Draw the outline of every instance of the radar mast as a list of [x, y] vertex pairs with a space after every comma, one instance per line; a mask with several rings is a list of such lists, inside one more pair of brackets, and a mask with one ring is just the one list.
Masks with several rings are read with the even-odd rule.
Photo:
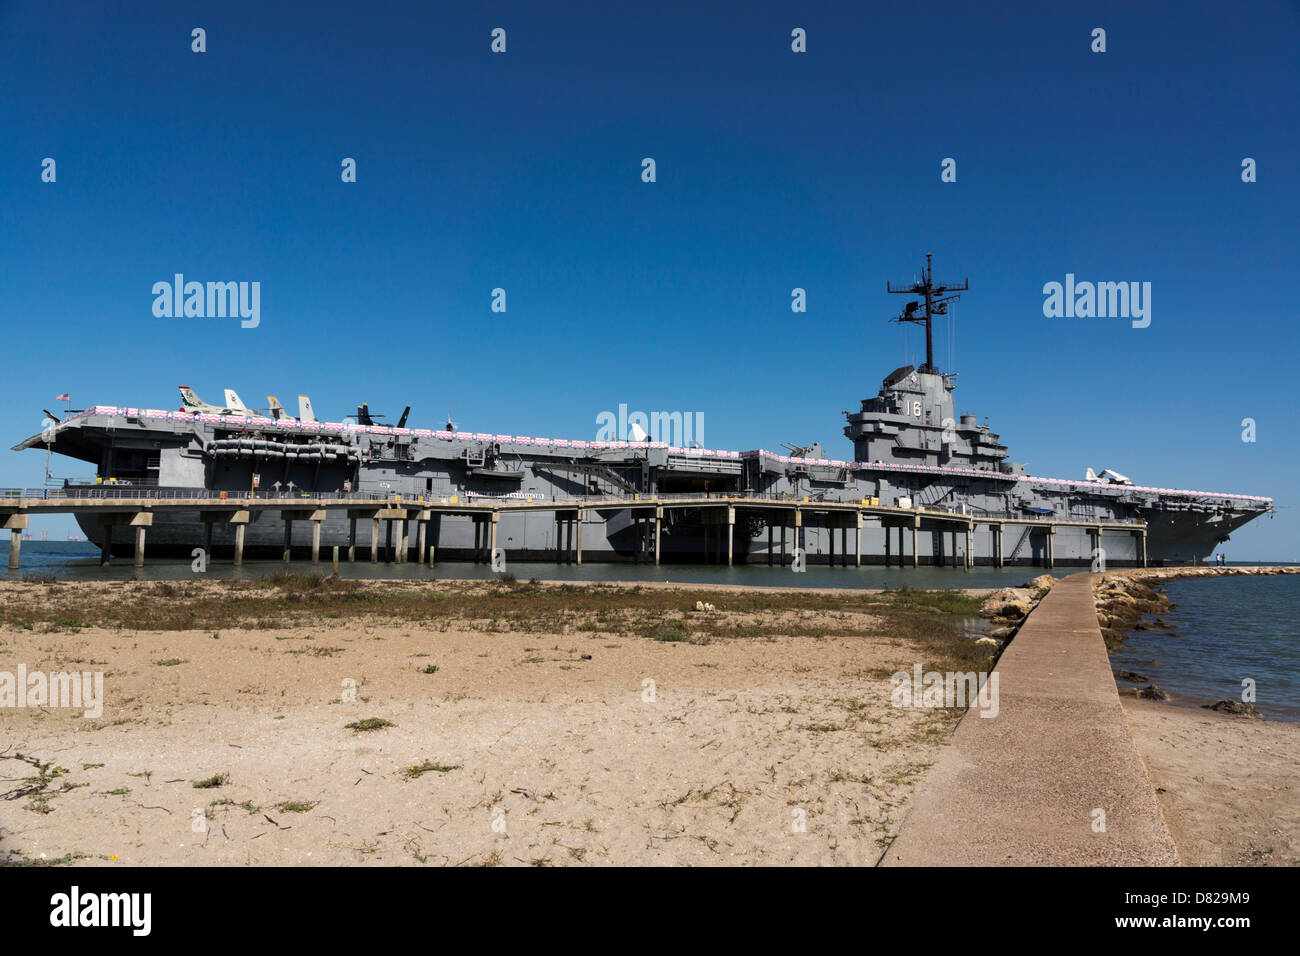
[[968, 290], [968, 278], [959, 285], [954, 283], [933, 283], [931, 262], [932, 254], [928, 253], [921, 280], [909, 284], [901, 283], [896, 285], [887, 281], [887, 292], [891, 294], [912, 294], [924, 296], [924, 312], [919, 312], [923, 303], [919, 300], [908, 302], [902, 312], [890, 321], [901, 322], [910, 322], [924, 325], [926, 336], [926, 362], [918, 371], [925, 373], [937, 373], [933, 360], [932, 320], [936, 316], [947, 315], [947, 304], [960, 298], [960, 292]]

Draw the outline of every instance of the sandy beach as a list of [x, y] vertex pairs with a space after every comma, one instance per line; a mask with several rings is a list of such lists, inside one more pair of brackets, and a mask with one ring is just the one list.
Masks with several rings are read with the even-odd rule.
[[[5, 863], [192, 865], [576, 865], [877, 864], [962, 716], [958, 709], [893, 708], [889, 675], [909, 668], [979, 670], [991, 665], [997, 645], [972, 640], [968, 624], [983, 602], [991, 632], [1006, 635], [1033, 605], [1032, 592], [860, 592], [462, 582], [351, 582], [291, 578], [275, 583], [0, 583], [0, 671], [102, 673], [103, 714], [53, 706], [0, 707], [0, 858]], [[1299, 727], [1125, 697], [1123, 712], [1183, 865], [1294, 865], [1300, 862]]]
[[1300, 725], [1249, 719], [1176, 704], [1122, 698], [1125, 717], [1145, 764], [1183, 866], [1294, 866], [1300, 864], [1300, 789], [1295, 768], [1300, 767]]
[[[774, 611], [733, 610], [742, 597], [717, 591], [713, 611], [694, 611], [697, 592], [570, 589], [568, 596], [498, 595], [492, 585], [436, 586], [459, 602], [448, 614], [379, 615], [347, 612], [312, 596], [264, 592], [265, 612], [234, 605], [224, 627], [211, 626], [230, 590], [218, 585], [12, 585], [0, 589], [0, 669], [103, 671], [106, 702], [99, 720], [57, 708], [1, 709], [0, 852], [10, 861], [67, 861], [82, 864], [381, 864], [442, 865], [680, 864], [873, 864], [894, 832], [910, 796], [955, 725], [956, 711], [891, 708], [889, 674], [915, 664], [942, 666], [948, 644], [899, 636], [900, 621], [921, 635], [943, 631], [945, 613], [895, 608], [866, 594], [761, 596]], [[177, 629], [96, 626], [106, 618], [131, 619], [154, 608], [165, 628], [197, 603], [204, 626]], [[389, 722], [378, 730], [348, 729], [371, 718]], [[23, 618], [31, 606], [45, 607], [44, 621]], [[521, 613], [492, 617], [497, 604]]]

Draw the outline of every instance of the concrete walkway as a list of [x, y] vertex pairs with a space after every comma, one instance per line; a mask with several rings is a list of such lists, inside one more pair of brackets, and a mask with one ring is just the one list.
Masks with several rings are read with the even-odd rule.
[[[999, 713], [984, 719], [972, 708], [961, 721], [949, 747], [922, 781], [898, 836], [880, 861], [884, 865], [1173, 865], [1178, 860], [1145, 767], [1126, 724], [1094, 608], [1091, 573], [1078, 573], [1060, 580], [1034, 610], [999, 660]], [[1104, 812], [1105, 832], [1094, 829], [1097, 808]]]

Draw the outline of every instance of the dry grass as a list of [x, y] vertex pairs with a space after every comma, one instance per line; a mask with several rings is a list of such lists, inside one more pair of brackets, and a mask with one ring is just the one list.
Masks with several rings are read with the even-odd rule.
[[[253, 581], [131, 582], [105, 589], [64, 584], [26, 583], [0, 589], [0, 625], [49, 633], [95, 627], [145, 631], [201, 630], [236, 627], [261, 630], [367, 619], [381, 624], [406, 623], [484, 631], [550, 634], [577, 631], [591, 637], [647, 637], [658, 641], [704, 644], [727, 639], [819, 638], [885, 635], [922, 646], [933, 666], [976, 670], [992, 661], [988, 647], [968, 640], [962, 622], [978, 613], [979, 599], [959, 591], [740, 591], [622, 587], [603, 585], [544, 585], [534, 581], [449, 582], [357, 581], [314, 575], [277, 574]], [[333, 655], [339, 648], [323, 647], [292, 654]], [[718, 612], [694, 613], [698, 600], [717, 606]], [[166, 660], [159, 665], [176, 665], [184, 661]]]

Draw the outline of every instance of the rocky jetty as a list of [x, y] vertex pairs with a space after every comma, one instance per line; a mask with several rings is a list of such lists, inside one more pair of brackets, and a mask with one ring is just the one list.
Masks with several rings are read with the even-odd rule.
[[[1236, 567], [1183, 567], [1128, 569], [1105, 572], [1094, 582], [1094, 595], [1099, 624], [1108, 647], [1112, 650], [1121, 646], [1129, 630], [1165, 629], [1170, 626], [1159, 616], [1169, 609], [1170, 604], [1160, 585], [1168, 581], [1191, 578], [1293, 574], [1300, 574], [1300, 567], [1282, 566], [1265, 566], [1256, 568]], [[1154, 615], [1155, 621], [1142, 620]]]
[[990, 628], [982, 641], [989, 641], [1003, 646], [1013, 637], [1029, 614], [1057, 580], [1052, 575], [1044, 574], [1027, 582], [1020, 587], [999, 589], [988, 596], [981, 607], [980, 615], [990, 621]]
[[[1114, 650], [1122, 645], [1129, 631], [1166, 629], [1171, 628], [1160, 616], [1171, 607], [1162, 585], [1168, 581], [1192, 578], [1300, 574], [1300, 567], [1280, 566], [1252, 567], [1177, 567], [1116, 570], [1099, 575], [1094, 584], [1093, 590], [1098, 622], [1108, 650]], [[1257, 718], [1261, 715], [1253, 705], [1230, 701], [1202, 705], [1218, 712]], [[1170, 696], [1151, 684], [1144, 688], [1125, 691], [1143, 699], [1168, 700]], [[1116, 672], [1117, 679], [1136, 683], [1146, 679], [1126, 671]]]

